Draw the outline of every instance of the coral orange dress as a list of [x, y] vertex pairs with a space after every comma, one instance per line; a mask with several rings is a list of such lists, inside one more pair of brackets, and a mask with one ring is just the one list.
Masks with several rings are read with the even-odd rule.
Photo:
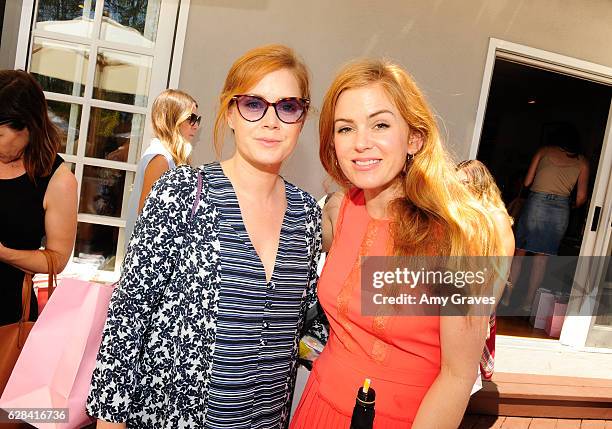
[[367, 377], [376, 394], [374, 429], [410, 428], [421, 401], [439, 373], [441, 358], [440, 354], [439, 317], [429, 316], [361, 316], [360, 256], [390, 255], [389, 221], [373, 219], [367, 214], [363, 192], [357, 188], [348, 192], [343, 201], [338, 218], [333, 243], [318, 284], [318, 297], [330, 323], [330, 335], [328, 343], [314, 365], [298, 407], [291, 423], [290, 429], [315, 428], [349, 428], [357, 391]]

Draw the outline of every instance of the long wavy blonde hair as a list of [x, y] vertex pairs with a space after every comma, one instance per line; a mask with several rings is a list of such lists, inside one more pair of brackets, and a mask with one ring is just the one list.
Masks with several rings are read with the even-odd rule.
[[454, 163], [442, 144], [435, 119], [420, 90], [410, 75], [399, 66], [386, 60], [365, 59], [348, 64], [339, 72], [325, 96], [320, 116], [319, 130], [320, 138], [320, 159], [328, 174], [341, 185], [347, 187], [351, 185], [339, 166], [334, 147], [334, 125], [335, 107], [339, 97], [345, 90], [379, 84], [395, 105], [413, 133], [420, 133], [423, 138], [422, 148], [406, 165], [404, 170], [397, 177], [404, 196], [391, 202], [392, 223], [391, 228], [394, 252], [399, 255], [435, 254], [453, 256], [485, 256], [501, 254], [501, 245], [496, 236], [493, 220], [487, 211], [459, 180]]
[[180, 132], [180, 124], [187, 120], [191, 114], [194, 107], [198, 107], [197, 103], [193, 97], [182, 91], [174, 89], [167, 89], [160, 94], [155, 100], [152, 107], [152, 126], [155, 135], [170, 152], [176, 165], [188, 164], [190, 160], [191, 144], [184, 138]]
[[500, 210], [507, 216], [511, 224], [513, 223], [512, 217], [508, 215], [505, 205], [501, 197], [501, 193], [492, 175], [488, 169], [481, 161], [475, 160], [465, 160], [458, 163], [456, 169], [465, 173], [468, 180], [466, 184], [468, 188], [482, 203], [485, 207], [494, 210]]
[[220, 158], [227, 126], [227, 114], [232, 103], [232, 97], [244, 93], [254, 86], [269, 73], [283, 69], [289, 69], [295, 77], [301, 92], [301, 97], [309, 99], [310, 95], [308, 69], [304, 63], [291, 48], [278, 44], [271, 44], [262, 46], [249, 50], [234, 62], [228, 73], [221, 93], [219, 97], [219, 108], [217, 112], [214, 126], [213, 141], [217, 156]]

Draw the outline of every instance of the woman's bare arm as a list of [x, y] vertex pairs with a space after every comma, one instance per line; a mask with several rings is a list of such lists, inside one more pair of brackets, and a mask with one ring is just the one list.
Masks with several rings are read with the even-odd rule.
[[323, 252], [327, 252], [330, 250], [334, 235], [337, 220], [341, 204], [344, 197], [344, 192], [335, 192], [328, 197], [323, 208], [322, 215], [323, 239]]
[[478, 373], [478, 366], [484, 345], [489, 317], [485, 316], [442, 316], [440, 320], [441, 366], [440, 373], [426, 394], [418, 409], [412, 428], [417, 429], [433, 428], [440, 429], [456, 429], [462, 420], [469, 398], [472, 387]]
[[532, 184], [535, 177], [536, 169], [537, 171], [537, 166], [544, 153], [547, 148], [540, 148], [533, 157], [530, 163], [523, 185], [526, 187], [530, 187]]
[[138, 215], [141, 212], [145, 202], [154, 184], [169, 168], [168, 162], [163, 155], [156, 155], [149, 163], [146, 168], [143, 179], [143, 183], [138, 208]]
[[579, 207], [583, 205], [587, 201], [588, 193], [589, 169], [589, 165], [587, 160], [582, 159], [579, 176], [577, 183], [577, 191], [576, 198], [575, 207]]
[[515, 241], [510, 220], [506, 212], [498, 209], [493, 212], [493, 219], [495, 226], [496, 233], [501, 241], [501, 245], [502, 251], [500, 261], [499, 271], [497, 274], [497, 281], [494, 285], [493, 290], [496, 300], [495, 302], [498, 303], [502, 296], [509, 276], [512, 259], [515, 249]]

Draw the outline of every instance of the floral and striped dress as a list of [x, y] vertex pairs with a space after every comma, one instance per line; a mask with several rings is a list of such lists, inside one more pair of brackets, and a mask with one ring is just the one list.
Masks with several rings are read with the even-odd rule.
[[[181, 167], [165, 174], [153, 188], [131, 239], [121, 281], [113, 296], [88, 400], [88, 411], [94, 417], [113, 422], [126, 421], [129, 428], [283, 428], [287, 426], [296, 372], [297, 347], [307, 309], [316, 303], [316, 269], [321, 247], [320, 208], [309, 194], [285, 181], [287, 206], [282, 225], [277, 256], [271, 280], [267, 282], [264, 268], [248, 236], [233, 187], [218, 162], [198, 168]], [[201, 194], [197, 189], [198, 173], [203, 183]]]

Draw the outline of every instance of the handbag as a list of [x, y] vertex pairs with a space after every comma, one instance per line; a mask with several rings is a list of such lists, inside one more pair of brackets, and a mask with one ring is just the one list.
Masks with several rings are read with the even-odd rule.
[[[0, 327], [0, 354], [0, 395], [2, 394], [27, 338], [35, 322], [29, 321], [30, 307], [32, 288], [32, 274], [26, 273], [24, 277], [22, 288], [22, 314], [21, 318], [18, 322]], [[54, 291], [53, 281], [56, 277], [56, 264], [51, 252], [46, 249], [42, 251], [46, 258], [48, 267], [49, 277], [48, 281], [49, 295]]]
[[[63, 429], [76, 428], [91, 422], [91, 418], [86, 413], [86, 401], [99, 347], [102, 340], [103, 329], [114, 286], [67, 278], [61, 281], [32, 330], [19, 357], [0, 400], [0, 407], [7, 409], [53, 408], [59, 412], [66, 411], [63, 415], [57, 414], [58, 420], [52, 423], [29, 422], [36, 427]], [[40, 361], [44, 355], [44, 366]]]

